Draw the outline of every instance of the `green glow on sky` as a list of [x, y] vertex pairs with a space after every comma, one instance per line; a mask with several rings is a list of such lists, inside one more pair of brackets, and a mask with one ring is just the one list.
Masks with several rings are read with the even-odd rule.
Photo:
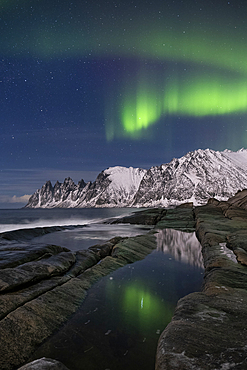
[[[228, 75], [217, 72], [212, 72], [200, 70], [193, 71], [185, 69], [181, 72], [171, 71], [165, 71], [164, 76], [160, 76], [160, 81], [157, 82], [160, 72], [150, 74], [148, 70], [142, 72], [141, 77], [139, 74], [137, 79], [123, 89], [123, 95], [120, 107], [120, 117], [114, 119], [121, 122], [123, 130], [118, 131], [119, 136], [124, 136], [136, 139], [143, 137], [146, 129], [154, 124], [161, 118], [173, 115], [192, 117], [207, 117], [221, 115], [227, 115], [247, 112], [247, 81], [242, 75], [230, 73]], [[115, 136], [111, 125], [112, 138]], [[110, 131], [110, 126], [106, 129]]]
[[185, 82], [175, 83], [173, 82], [165, 91], [164, 98], [164, 105], [163, 114], [178, 114], [197, 117], [221, 115], [247, 111], [247, 84], [241, 79], [236, 81], [222, 80], [216, 76], [213, 79], [208, 76], [204, 77], [199, 76], [193, 81], [191, 79]]
[[158, 120], [162, 113], [162, 102], [160, 98], [159, 89], [157, 89], [158, 83], [155, 87], [155, 76], [152, 75], [151, 77], [143, 76], [139, 76], [137, 82], [137, 86], [133, 88], [136, 90], [134, 96], [126, 94], [123, 104], [122, 114], [121, 118], [125, 132], [130, 133], [133, 137], [142, 130], [154, 123]]
[[[121, 3], [103, 2], [103, 6], [95, 6], [94, 2], [72, 4], [61, 2], [61, 10], [58, 14], [56, 4], [47, 7], [42, 3], [29, 7], [32, 2], [28, 0], [21, 0], [22, 7], [16, 7], [15, 2], [2, 0], [1, 18], [7, 17], [6, 26], [2, 31], [0, 44], [2, 55], [9, 56], [14, 55], [33, 57], [48, 61], [52, 58], [82, 58], [85, 63], [96, 59], [141, 61], [154, 67], [169, 63], [174, 66], [174, 70], [152, 73], [141, 70], [134, 76], [134, 81], [130, 81], [131, 67], [122, 69], [122, 91], [116, 93], [112, 87], [111, 101], [106, 103], [105, 110], [106, 137], [109, 142], [117, 137], [126, 137], [137, 139], [149, 136], [148, 129], [160, 120], [172, 115], [194, 117], [221, 116], [247, 112], [247, 52], [245, 36], [247, 32], [246, 9], [243, 5], [239, 7], [232, 2], [223, 2], [219, 5], [212, 6], [211, 2], [192, 2], [189, 7], [185, 2], [169, 2], [161, 1], [151, 3], [141, 2], [137, 6], [132, 2]], [[177, 74], [178, 67], [184, 70], [195, 67], [197, 73]], [[110, 83], [107, 78], [105, 84]]]

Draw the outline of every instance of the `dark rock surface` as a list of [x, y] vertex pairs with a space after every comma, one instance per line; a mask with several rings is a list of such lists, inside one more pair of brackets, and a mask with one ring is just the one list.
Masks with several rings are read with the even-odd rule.
[[179, 300], [174, 316], [171, 322], [166, 328], [160, 337], [157, 350], [156, 365], [156, 370], [177, 369], [187, 370], [192, 369], [202, 370], [221, 369], [247, 369], [247, 270], [246, 266], [247, 260], [247, 210], [237, 207], [245, 203], [246, 191], [242, 191], [243, 202], [241, 202], [241, 192], [227, 202], [221, 202], [211, 199], [206, 206], [196, 207], [194, 211], [195, 216], [197, 237], [201, 243], [205, 269], [203, 292], [193, 293]]
[[163, 209], [153, 208], [155, 209], [151, 209], [135, 212], [128, 216], [121, 217], [113, 220], [111, 223], [114, 224], [125, 223], [129, 224], [152, 225], [156, 225], [158, 221], [160, 221], [162, 217], [166, 215], [166, 211], [167, 210]]
[[173, 209], [154, 208], [136, 212], [128, 216], [116, 219], [111, 223], [125, 223], [134, 224], [151, 225], [155, 225], [156, 229], [171, 228], [182, 231], [192, 232], [195, 231], [195, 227], [194, 210], [188, 202], [184, 207], [181, 205]]
[[25, 365], [18, 369], [19, 370], [69, 370], [67, 367], [60, 362], [52, 359], [46, 358], [41, 358]]
[[[211, 198], [206, 206], [194, 207], [190, 204], [171, 209], [148, 209], [117, 220], [117, 222], [150, 225], [155, 228], [147, 234], [129, 238], [116, 237], [101, 245], [95, 245], [86, 250], [72, 252], [67, 249], [52, 245], [34, 246], [21, 238], [19, 242], [5, 233], [4, 238], [0, 239], [0, 368], [8, 370], [15, 369], [27, 362], [33, 352], [75, 312], [84, 300], [88, 289], [101, 278], [120, 267], [144, 258], [148, 254], [157, 247], [157, 241], [165, 230], [170, 228], [190, 232], [196, 230], [197, 239], [201, 242], [205, 273], [204, 284], [201, 292], [193, 293], [181, 299], [178, 303], [173, 319], [161, 335], [157, 349], [156, 370], [190, 369], [207, 370], [247, 369], [247, 363], [247, 237], [247, 212], [244, 199], [247, 191], [243, 191], [242, 196], [238, 193], [227, 202], [221, 202]], [[54, 362], [44, 365], [42, 358], [39, 363], [26, 365], [63, 366]], [[26, 367], [22, 369], [36, 369], [36, 367]]]
[[[53, 245], [39, 246], [30, 245], [21, 237], [20, 241], [14, 239], [12, 232], [9, 239], [6, 232], [0, 244], [0, 342], [0, 366], [2, 370], [15, 369], [25, 363], [38, 346], [64, 323], [74, 313], [84, 300], [88, 289], [101, 278], [120, 267], [144, 258], [156, 247], [156, 237], [152, 231], [146, 235], [129, 238], [116, 237], [103, 244], [93, 246], [86, 250], [72, 252], [68, 249]], [[38, 369], [51, 369], [41, 360]], [[28, 367], [28, 369], [36, 369], [35, 367]]]

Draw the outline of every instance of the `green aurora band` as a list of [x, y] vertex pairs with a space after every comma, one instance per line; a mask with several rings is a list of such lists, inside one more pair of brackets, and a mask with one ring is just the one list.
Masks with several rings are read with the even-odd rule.
[[[46, 7], [47, 1], [42, 1], [33, 6], [31, 0], [20, 0], [22, 7], [18, 8], [15, 1], [2, 0], [1, 18], [7, 18], [7, 26], [3, 28], [0, 43], [2, 55], [41, 58], [48, 61], [52, 58], [83, 58], [91, 60], [104, 58], [108, 60], [117, 58], [122, 60], [129, 59], [159, 66], [165, 63], [173, 64], [175, 71], [162, 74], [157, 72], [156, 76], [147, 70], [142, 71], [135, 76], [133, 81], [129, 81], [129, 70], [123, 69], [122, 77], [124, 81], [121, 92], [111, 92], [105, 107], [106, 135], [108, 141], [118, 137], [141, 138], [147, 136], [147, 129], [163, 118], [172, 115], [199, 117], [247, 113], [247, 52], [245, 36], [247, 31], [245, 6], [238, 7], [226, 2], [219, 5], [208, 2], [196, 2], [190, 6], [185, 2], [155, 2], [151, 4], [144, 2], [136, 5], [132, 2], [127, 3], [105, 2], [103, 7], [96, 2], [88, 2], [85, 10], [85, 4], [79, 3], [74, 6], [61, 2], [61, 10], [58, 15], [56, 2]], [[178, 68], [182, 70], [193, 67], [197, 71], [186, 76], [176, 72]]]
[[[138, 139], [144, 137], [146, 129], [164, 117], [173, 115], [189, 117], [204, 117], [209, 116], [227, 115], [247, 112], [247, 82], [243, 75], [229, 73], [228, 77], [221, 73], [213, 72], [202, 73], [198, 71], [194, 72], [190, 72], [186, 70], [181, 73], [174, 72], [165, 80], [162, 75], [158, 82], [159, 72], [155, 76], [147, 70], [137, 77], [134, 82], [129, 81], [123, 89], [123, 95], [115, 115], [114, 119], [109, 120], [107, 128], [107, 139], [111, 140], [116, 136], [123, 136]], [[121, 121], [122, 126], [122, 130], [115, 126], [114, 122], [118, 122]]]

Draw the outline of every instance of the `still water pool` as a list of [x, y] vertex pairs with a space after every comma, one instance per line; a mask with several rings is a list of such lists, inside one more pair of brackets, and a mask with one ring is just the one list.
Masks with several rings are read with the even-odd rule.
[[200, 290], [203, 277], [202, 257], [200, 251], [200, 246], [194, 234], [184, 233], [169, 229], [157, 232], [157, 249], [143, 260], [126, 266], [105, 277], [90, 289], [86, 298], [80, 308], [72, 318], [54, 335], [40, 347], [31, 360], [45, 356], [57, 359], [62, 362], [71, 370], [116, 370], [136, 369], [149, 370], [154, 369], [156, 348], [159, 336], [171, 319], [175, 309], [178, 299], [194, 291]]

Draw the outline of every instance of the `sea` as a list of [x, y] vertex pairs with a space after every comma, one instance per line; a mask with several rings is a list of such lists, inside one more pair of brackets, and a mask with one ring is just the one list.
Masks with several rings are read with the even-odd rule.
[[[88, 291], [86, 299], [69, 321], [43, 344], [39, 348], [29, 360], [45, 357], [53, 358], [59, 360], [71, 370], [116, 370], [134, 369], [151, 370], [155, 368], [155, 357], [158, 340], [162, 332], [171, 320], [178, 300], [188, 294], [201, 289], [204, 272], [200, 245], [194, 233], [186, 233], [170, 229], [157, 231], [157, 248], [143, 260], [125, 266], [108, 275], [95, 284]], [[107, 220], [121, 217], [140, 210], [131, 208], [101, 208], [99, 209], [12, 209], [0, 210], [0, 233], [17, 230], [23, 230], [23, 235], [33, 229], [45, 227], [64, 226], [64, 229], [37, 236], [31, 240], [32, 244], [45, 243], [63, 246], [73, 251], [85, 249], [93, 245], [102, 243], [116, 236], [133, 236], [146, 233], [150, 230], [150, 226], [120, 224], [108, 225]]]

